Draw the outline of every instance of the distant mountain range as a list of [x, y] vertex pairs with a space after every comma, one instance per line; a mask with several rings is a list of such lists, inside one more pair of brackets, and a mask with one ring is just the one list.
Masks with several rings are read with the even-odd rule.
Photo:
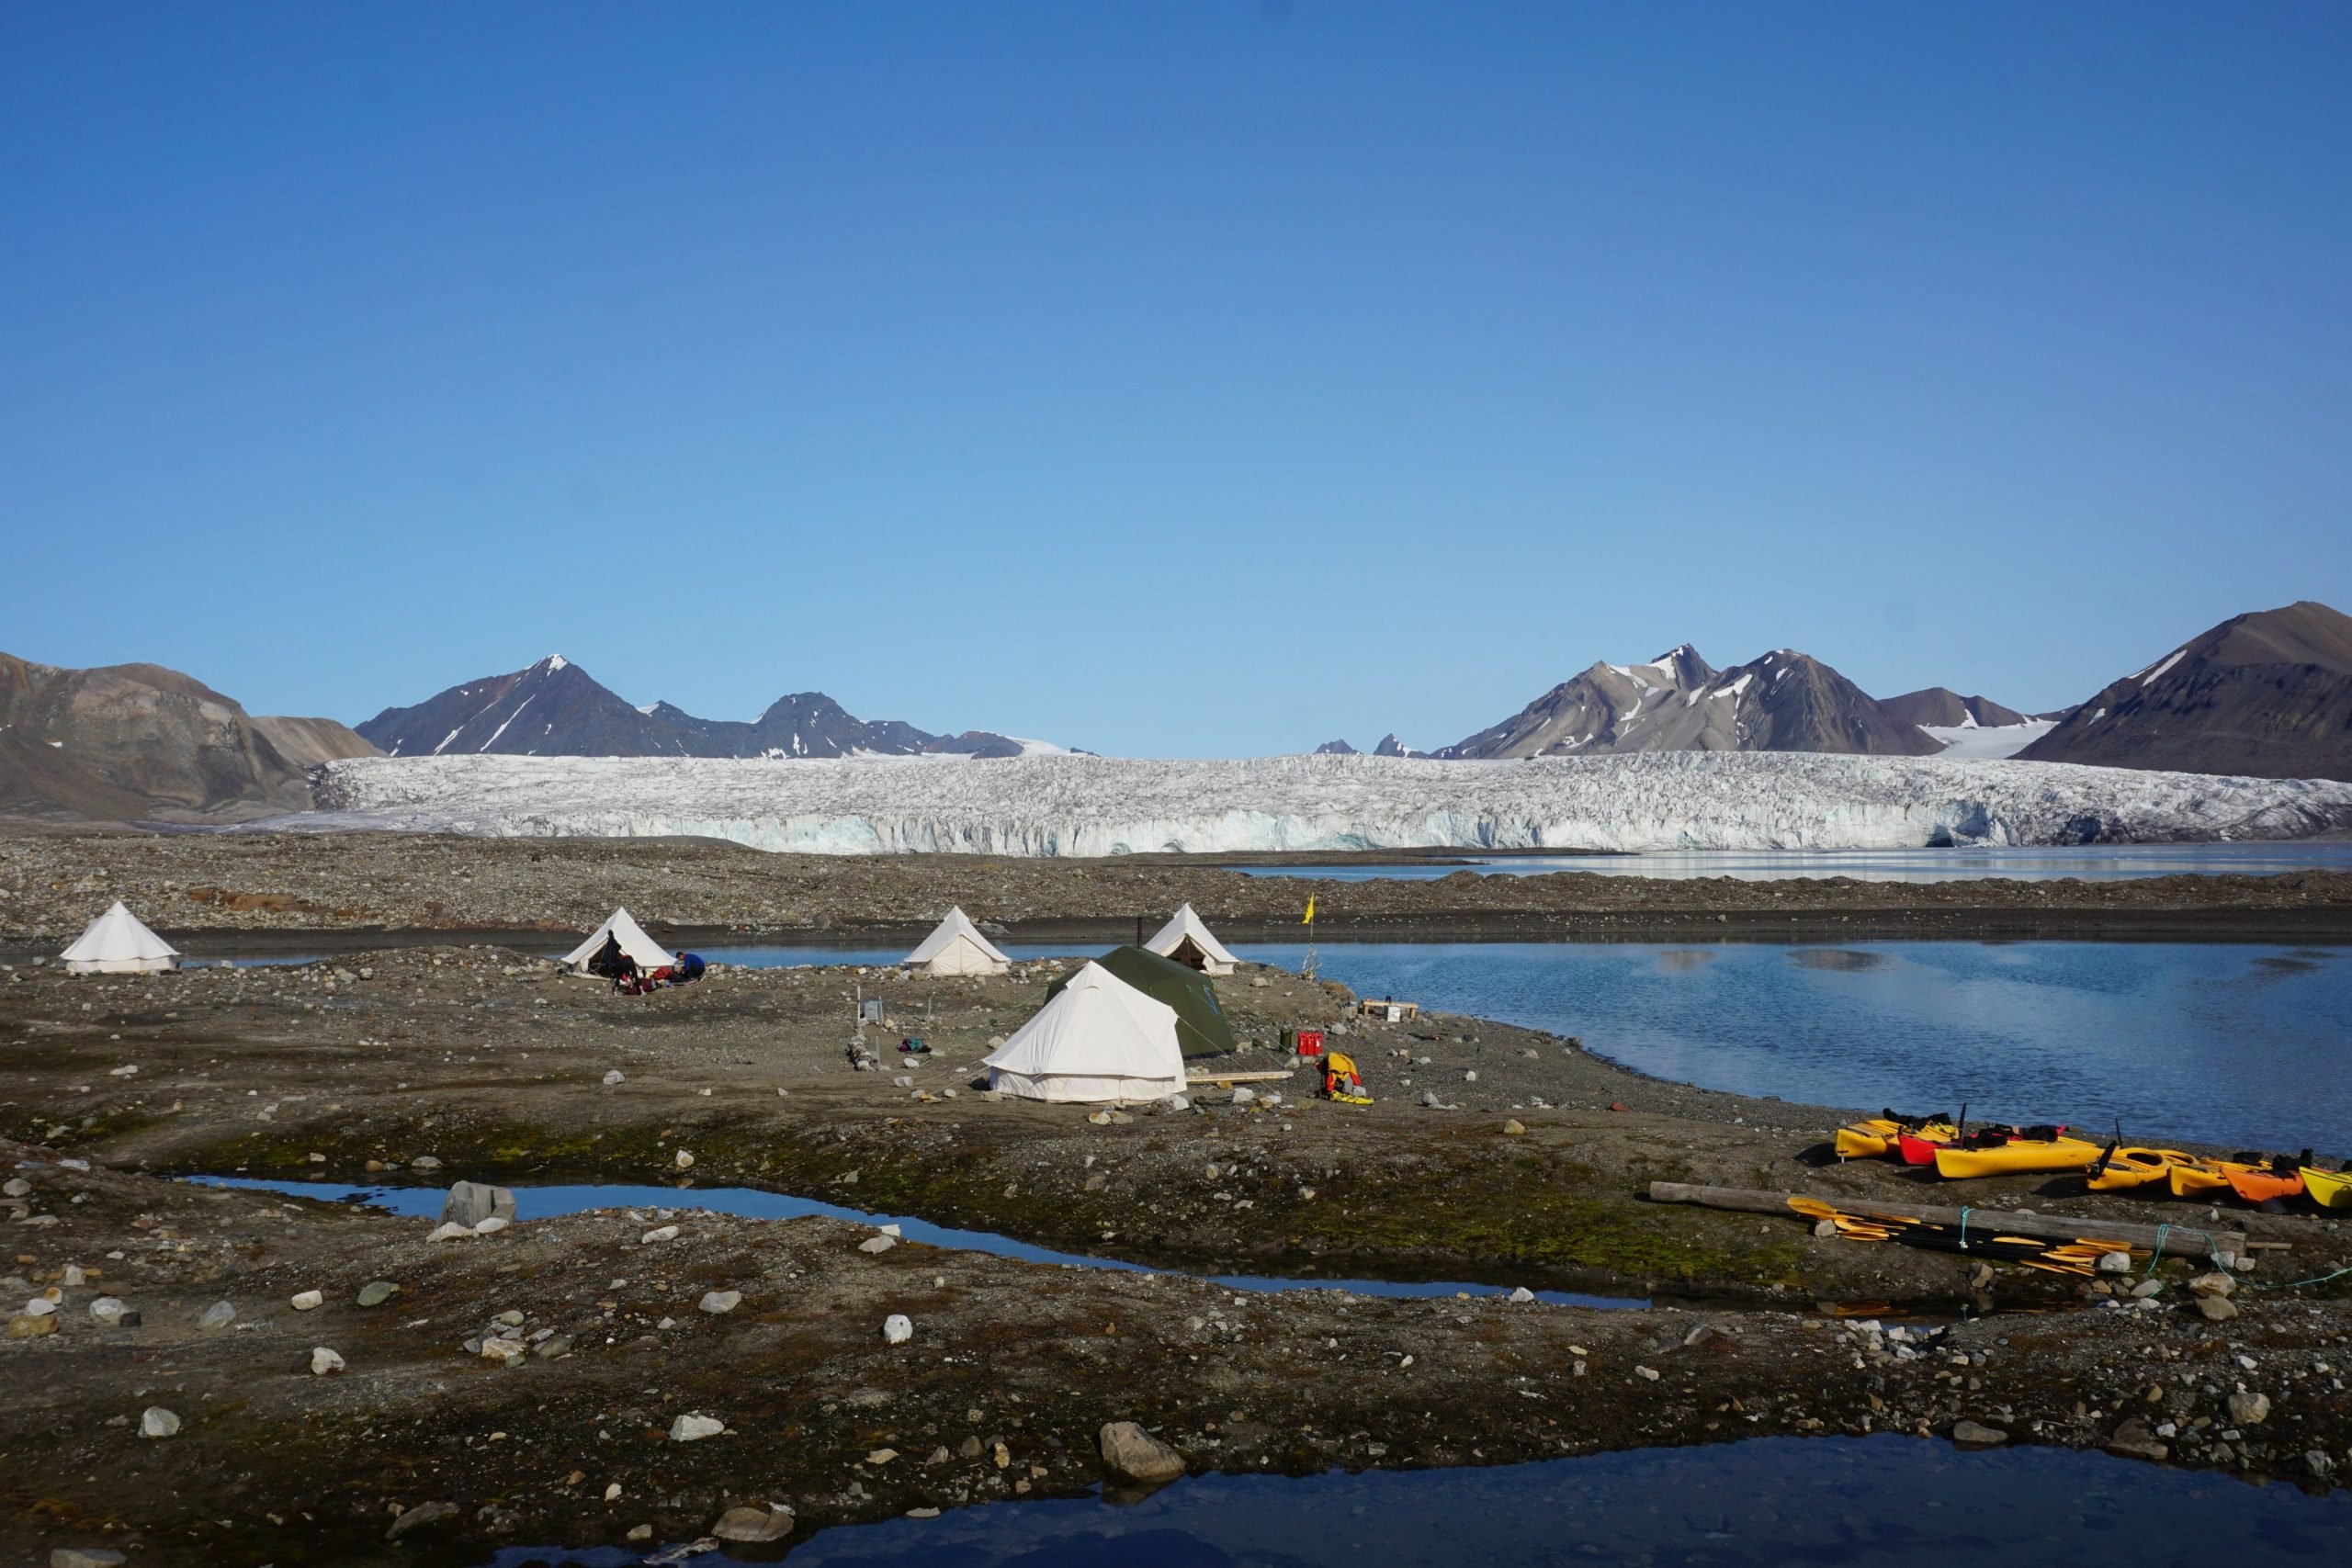
[[751, 722], [698, 718], [666, 702], [634, 707], [560, 655], [551, 655], [523, 670], [456, 685], [413, 706], [389, 708], [357, 727], [357, 733], [390, 756], [521, 754], [547, 756], [640, 756], [828, 758], [854, 755], [955, 754], [993, 759], [1062, 750], [1062, 747], [982, 731], [934, 736], [899, 720], [861, 721], [822, 693], [784, 695]]
[[373, 748], [333, 719], [252, 717], [238, 703], [183, 673], [149, 663], [78, 669], [47, 666], [0, 653], [0, 814], [107, 820], [236, 818], [305, 808], [310, 805], [306, 769], [315, 761], [372, 754]]
[[[1834, 669], [1803, 653], [1782, 649], [1730, 670], [1716, 671], [1687, 643], [1640, 665], [1596, 663], [1495, 725], [1427, 755], [1441, 759], [1513, 759], [1670, 750], [1803, 751], [1857, 754], [2000, 757], [2258, 776], [2352, 778], [2352, 619], [2322, 604], [2306, 603], [2233, 617], [2081, 704], [2036, 716], [1940, 686], [1875, 699]], [[1391, 736], [1382, 743], [1385, 755], [1419, 755]], [[1317, 749], [1324, 753], [1354, 750], [1340, 739]]]

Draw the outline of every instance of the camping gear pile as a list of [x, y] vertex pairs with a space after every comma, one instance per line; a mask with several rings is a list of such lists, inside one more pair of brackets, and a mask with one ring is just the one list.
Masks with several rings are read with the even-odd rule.
[[1368, 1105], [1374, 1102], [1367, 1093], [1353, 1058], [1345, 1053], [1331, 1051], [1324, 1055], [1322, 1093], [1326, 1099], [1347, 1104]]

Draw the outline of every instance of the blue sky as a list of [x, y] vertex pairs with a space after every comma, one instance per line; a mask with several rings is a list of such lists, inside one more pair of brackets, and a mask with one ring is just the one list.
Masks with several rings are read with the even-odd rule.
[[9, 6], [0, 17], [0, 518], [9, 543], [0, 649], [53, 663], [166, 662], [265, 710], [360, 717], [559, 649], [628, 698], [747, 718], [783, 691], [823, 689], [863, 716], [1036, 735], [1122, 754], [1246, 754], [1395, 731], [1424, 748], [1460, 739], [1597, 659], [1643, 659], [1687, 638], [1719, 665], [1801, 648], [1883, 694], [1940, 682], [2030, 708], [2074, 701], [2229, 614], [2312, 596], [2352, 610], [2352, 7], [2123, 6], [1086, 4]]

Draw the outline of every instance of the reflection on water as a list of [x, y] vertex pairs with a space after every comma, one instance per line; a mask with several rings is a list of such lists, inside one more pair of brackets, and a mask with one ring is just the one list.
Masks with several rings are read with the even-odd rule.
[[[1580, 1036], [1590, 1050], [1663, 1078], [1829, 1106], [1971, 1105], [1973, 1116], [2024, 1122], [2063, 1121], [2103, 1129], [2120, 1118], [2129, 1137], [2352, 1154], [2352, 954], [2239, 944], [1936, 942], [1872, 943], [1845, 950], [1727, 943], [1696, 964], [1687, 949], [1635, 944], [1329, 944], [1319, 951], [1320, 973], [1363, 992]], [[1243, 945], [1243, 956], [1297, 968], [1304, 947]]]
[[[2016, 1568], [2117, 1561], [2140, 1568], [2209, 1568], [2214, 1562], [2327, 1564], [2352, 1550], [2352, 1497], [2307, 1495], [2281, 1483], [2264, 1486], [2085, 1453], [2035, 1449], [1963, 1453], [1940, 1441], [1883, 1438], [1762, 1438], [1719, 1446], [1602, 1455], [1506, 1467], [1287, 1477], [1208, 1476], [1181, 1482], [1127, 1507], [1095, 1499], [989, 1504], [940, 1516], [820, 1530], [789, 1554], [795, 1568], [1064, 1568], [1115, 1562], [1125, 1568], [1316, 1568], [1319, 1565], [1609, 1564], [1689, 1568], [1919, 1568], [1928, 1563], [1995, 1563]], [[484, 1568], [567, 1563], [609, 1568], [641, 1559], [609, 1549], [575, 1552], [507, 1549]]]
[[1405, 861], [1391, 864], [1235, 866], [1252, 875], [1340, 880], [1432, 880], [1457, 874], [1533, 875], [1563, 872], [1679, 879], [1721, 877], [1752, 880], [1847, 877], [1860, 881], [1917, 883], [1986, 877], [2040, 881], [2070, 878], [2097, 881], [2177, 874], [2267, 874], [2317, 869], [2352, 872], [2352, 841], [2335, 840], [2244, 843], [1882, 850], [1684, 851], [1621, 855], [1465, 855], [1453, 864]]

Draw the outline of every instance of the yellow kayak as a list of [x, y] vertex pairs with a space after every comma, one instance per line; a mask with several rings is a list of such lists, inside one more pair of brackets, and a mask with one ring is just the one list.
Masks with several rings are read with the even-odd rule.
[[1931, 1122], [1914, 1128], [1894, 1119], [1870, 1118], [1838, 1128], [1834, 1138], [1836, 1154], [1841, 1158], [1883, 1157], [1895, 1154], [1898, 1139], [1906, 1131], [1938, 1143], [1954, 1137], [1956, 1130], [1950, 1122]]
[[2165, 1183], [2172, 1168], [2195, 1162], [2198, 1157], [2177, 1150], [2127, 1146], [2117, 1148], [2108, 1158], [2105, 1169], [2087, 1178], [2086, 1186], [2096, 1191], [2129, 1190], [2152, 1183]]
[[2306, 1194], [2323, 1207], [2352, 1209], [2352, 1171], [2325, 1171], [2306, 1166], [2300, 1168]]
[[1934, 1152], [1938, 1174], [1946, 1179], [1965, 1179], [2007, 1174], [2078, 1170], [2087, 1168], [2103, 1151], [2100, 1144], [2062, 1135], [2053, 1139], [2022, 1139], [1983, 1147], [1942, 1147]]

